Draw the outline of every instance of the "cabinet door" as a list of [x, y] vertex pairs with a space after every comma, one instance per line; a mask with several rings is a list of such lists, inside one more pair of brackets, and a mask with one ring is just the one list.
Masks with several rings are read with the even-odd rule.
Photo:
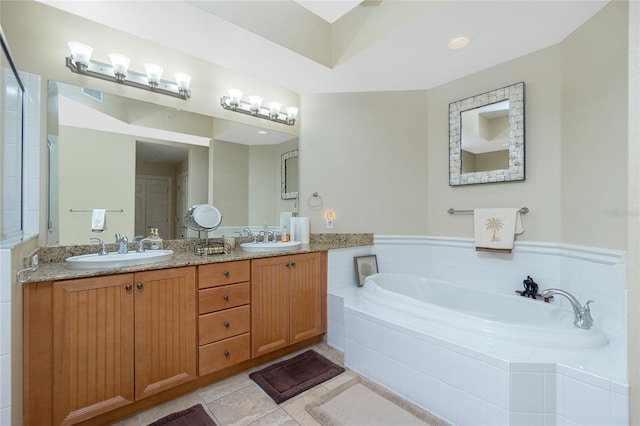
[[288, 278], [289, 274], [288, 257], [274, 257], [251, 261], [251, 311], [252, 315], [251, 324], [252, 358], [289, 345], [289, 293]]
[[326, 304], [327, 296], [326, 273], [326, 252], [292, 255], [289, 260], [290, 268], [289, 287], [291, 304], [290, 309], [290, 345], [295, 343], [326, 332]]
[[54, 424], [73, 424], [130, 403], [134, 398], [134, 364], [133, 316], [134, 296], [132, 289], [133, 274], [126, 274], [55, 282], [53, 288], [54, 315], [53, 320], [53, 388]]
[[196, 333], [196, 296], [195, 267], [186, 267], [136, 273], [134, 286], [135, 300], [135, 398], [139, 399], [149, 396], [189, 381], [196, 379], [196, 354], [197, 350]]

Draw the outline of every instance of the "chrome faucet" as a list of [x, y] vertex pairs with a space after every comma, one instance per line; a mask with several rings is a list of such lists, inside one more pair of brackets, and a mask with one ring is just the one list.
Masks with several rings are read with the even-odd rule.
[[107, 248], [106, 250], [106, 245], [103, 240], [102, 240], [98, 238], [90, 238], [91, 241], [96, 241], [99, 247], [98, 255], [102, 256], [103, 255], [108, 255]]
[[593, 323], [593, 320], [591, 316], [589, 304], [595, 302], [592, 300], [587, 301], [585, 305], [581, 306], [580, 302], [571, 294], [561, 289], [550, 288], [545, 290], [540, 293], [542, 297], [547, 297], [553, 294], [558, 294], [567, 298], [571, 304], [574, 312], [574, 326], [584, 329], [590, 329]]
[[264, 243], [268, 243], [269, 241], [269, 236], [273, 237], [272, 238], [272, 240], [275, 240], [275, 236], [273, 232], [274, 231], [267, 231], [266, 235], [264, 231], [261, 231], [257, 234], [259, 235], [263, 234], [263, 241]]
[[120, 254], [127, 254], [128, 252], [128, 239], [126, 236], [116, 233], [115, 235], [116, 243], [119, 243], [119, 247], [118, 252]]
[[151, 238], [149, 237], [143, 237], [142, 236], [134, 238], [134, 241], [137, 241], [138, 243], [136, 250], [137, 253], [144, 253], [145, 251], [144, 247], [144, 243], [147, 242], [151, 243]]

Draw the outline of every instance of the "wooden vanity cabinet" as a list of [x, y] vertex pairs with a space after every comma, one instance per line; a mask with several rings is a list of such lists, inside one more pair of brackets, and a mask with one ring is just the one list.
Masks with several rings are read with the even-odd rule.
[[251, 310], [252, 314], [251, 325], [252, 357], [256, 357], [326, 332], [326, 311], [327, 289], [326, 268], [327, 252], [319, 252], [252, 260], [251, 270]]
[[[25, 409], [27, 424], [75, 424], [179, 385], [196, 379], [196, 307], [195, 266], [135, 273], [59, 281], [38, 288], [38, 284], [30, 284], [25, 291], [25, 327], [29, 344], [25, 346]], [[45, 310], [37, 314], [29, 311], [37, 305]], [[48, 349], [48, 355], [37, 352]], [[52, 407], [47, 415], [46, 407]]]
[[250, 329], [251, 325], [250, 296], [250, 260], [220, 263], [199, 266], [198, 295], [199, 304], [198, 333], [199, 375], [203, 376], [226, 368], [250, 359]]

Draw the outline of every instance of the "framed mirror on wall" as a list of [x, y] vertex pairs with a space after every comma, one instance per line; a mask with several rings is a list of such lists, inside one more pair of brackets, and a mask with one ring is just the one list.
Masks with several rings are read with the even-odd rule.
[[521, 181], [525, 180], [525, 85], [523, 81], [515, 84], [454, 102], [449, 105], [449, 185], [454, 186], [487, 183]]
[[283, 200], [298, 199], [298, 178], [299, 174], [298, 163], [298, 150], [292, 150], [294, 151], [287, 152], [281, 155], [281, 196]]

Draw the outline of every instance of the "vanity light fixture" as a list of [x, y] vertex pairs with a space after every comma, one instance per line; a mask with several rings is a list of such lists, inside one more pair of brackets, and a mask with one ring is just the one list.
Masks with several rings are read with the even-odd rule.
[[220, 100], [221, 106], [225, 109], [285, 124], [293, 126], [295, 123], [299, 109], [295, 107], [287, 107], [283, 113], [282, 109], [282, 104], [279, 102], [269, 102], [267, 106], [262, 106], [263, 98], [255, 95], [250, 96], [248, 102], [242, 100], [243, 92], [237, 89], [229, 89], [228, 95], [222, 96]]
[[175, 73], [176, 83], [160, 79], [164, 69], [158, 65], [148, 63], [144, 65], [146, 73], [145, 74], [129, 70], [130, 58], [117, 53], [109, 53], [111, 65], [90, 59], [94, 49], [83, 43], [72, 41], [68, 43], [71, 55], [66, 58], [66, 65], [73, 72], [117, 83], [188, 100], [191, 94], [189, 88], [192, 76], [184, 73]]

